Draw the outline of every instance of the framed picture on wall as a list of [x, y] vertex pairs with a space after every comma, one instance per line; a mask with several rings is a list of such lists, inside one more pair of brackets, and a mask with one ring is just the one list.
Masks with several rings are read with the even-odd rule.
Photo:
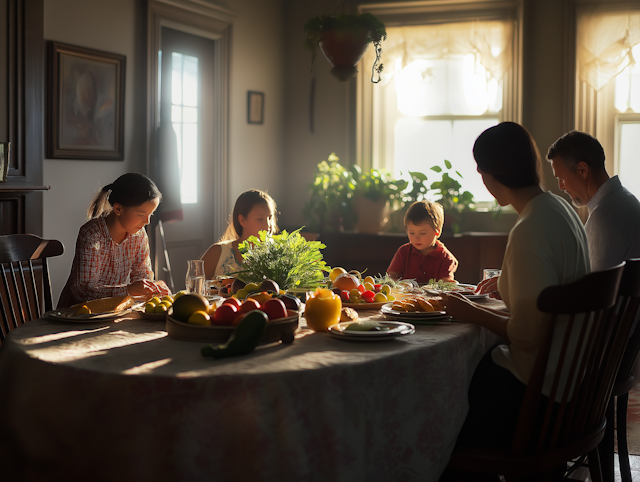
[[264, 118], [264, 93], [252, 91], [248, 91], [248, 124], [263, 124]]
[[125, 56], [49, 41], [49, 79], [48, 118], [47, 135], [48, 157], [63, 159], [109, 160], [122, 160], [124, 156], [124, 107], [125, 85]]

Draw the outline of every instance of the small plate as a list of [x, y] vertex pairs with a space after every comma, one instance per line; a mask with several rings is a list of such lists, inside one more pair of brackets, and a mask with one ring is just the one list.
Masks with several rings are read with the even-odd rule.
[[386, 315], [388, 314], [396, 316], [398, 315], [409, 318], [434, 318], [441, 317], [446, 315], [446, 311], [437, 311], [427, 312], [423, 311], [409, 312], [399, 311], [393, 309], [393, 303], [385, 303], [381, 308], [381, 312]]
[[354, 322], [343, 322], [330, 326], [328, 330], [329, 334], [340, 339], [352, 341], [368, 341], [389, 340], [394, 339], [400, 336], [409, 335], [415, 332], [415, 328], [412, 324], [401, 322], [389, 322], [385, 321], [380, 323], [389, 327], [389, 331], [355, 331], [345, 330], [347, 326]]
[[77, 309], [66, 308], [58, 310], [52, 310], [45, 313], [44, 317], [54, 320], [61, 321], [86, 323], [84, 322], [98, 322], [111, 320], [119, 318], [131, 312], [135, 309], [140, 307], [140, 305], [134, 305], [134, 306], [124, 310], [111, 312], [101, 313], [82, 314], [80, 315], [76, 314]]
[[392, 321], [396, 321], [409, 322], [416, 325], [421, 324], [437, 324], [445, 322], [449, 324], [452, 320], [452, 317], [448, 315], [444, 315], [421, 318], [400, 315], [384, 314], [385, 318]]

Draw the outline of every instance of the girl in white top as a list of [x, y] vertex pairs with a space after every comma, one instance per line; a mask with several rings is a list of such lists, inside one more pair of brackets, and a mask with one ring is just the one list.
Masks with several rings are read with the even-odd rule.
[[259, 231], [264, 230], [272, 233], [277, 231], [277, 209], [275, 201], [265, 192], [257, 190], [250, 190], [241, 194], [236, 201], [231, 219], [225, 233], [218, 243], [211, 245], [201, 258], [205, 263], [205, 275], [208, 280], [218, 276], [228, 275], [241, 270], [242, 258], [238, 249], [239, 244], [252, 236], [258, 236]]
[[[446, 297], [447, 313], [459, 320], [478, 324], [494, 332], [507, 341], [486, 354], [474, 373], [469, 392], [469, 414], [458, 439], [459, 443], [482, 444], [486, 446], [510, 446], [521, 402], [549, 317], [538, 310], [536, 302], [539, 294], [545, 287], [569, 283], [589, 273], [590, 266], [586, 233], [580, 220], [571, 206], [559, 197], [540, 188], [541, 161], [536, 145], [528, 132], [519, 124], [504, 122], [481, 133], [474, 146], [473, 153], [485, 185], [501, 206], [512, 205], [520, 215], [518, 221], [510, 233], [500, 276], [497, 281], [497, 288], [510, 313], [489, 310], [458, 295]], [[479, 292], [490, 292], [495, 289], [496, 279], [479, 284]], [[544, 381], [550, 380], [556, 370], [552, 359]], [[558, 349], [552, 346], [552, 358]]]

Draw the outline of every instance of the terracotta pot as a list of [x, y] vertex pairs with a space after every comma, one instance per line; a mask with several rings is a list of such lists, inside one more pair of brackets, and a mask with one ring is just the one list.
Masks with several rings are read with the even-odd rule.
[[363, 196], [355, 196], [352, 201], [353, 210], [357, 216], [356, 228], [356, 232], [363, 233], [374, 234], [380, 232], [383, 228], [387, 221], [386, 214], [386, 200], [374, 201]]
[[342, 81], [348, 80], [355, 76], [358, 71], [355, 66], [360, 60], [368, 48], [368, 30], [355, 31], [349, 30], [335, 30], [322, 33], [319, 46], [329, 63], [334, 67], [331, 71], [332, 75]]

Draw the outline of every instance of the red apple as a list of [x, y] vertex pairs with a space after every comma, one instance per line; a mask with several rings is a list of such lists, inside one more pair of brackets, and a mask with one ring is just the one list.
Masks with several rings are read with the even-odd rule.
[[219, 326], [228, 326], [232, 324], [236, 316], [238, 311], [236, 306], [228, 303], [223, 303], [214, 313], [212, 319], [212, 324]]
[[243, 303], [238, 311], [238, 313], [239, 313], [243, 314], [256, 309], [260, 309], [260, 303], [256, 300], [252, 298], [249, 298]]
[[269, 321], [277, 319], [286, 317], [288, 315], [287, 310], [284, 304], [280, 299], [275, 298], [269, 300], [261, 306], [261, 310], [267, 314]]
[[243, 302], [234, 297], [224, 298], [223, 304], [231, 304], [237, 308], [235, 309], [239, 309], [241, 307], [242, 303]]

